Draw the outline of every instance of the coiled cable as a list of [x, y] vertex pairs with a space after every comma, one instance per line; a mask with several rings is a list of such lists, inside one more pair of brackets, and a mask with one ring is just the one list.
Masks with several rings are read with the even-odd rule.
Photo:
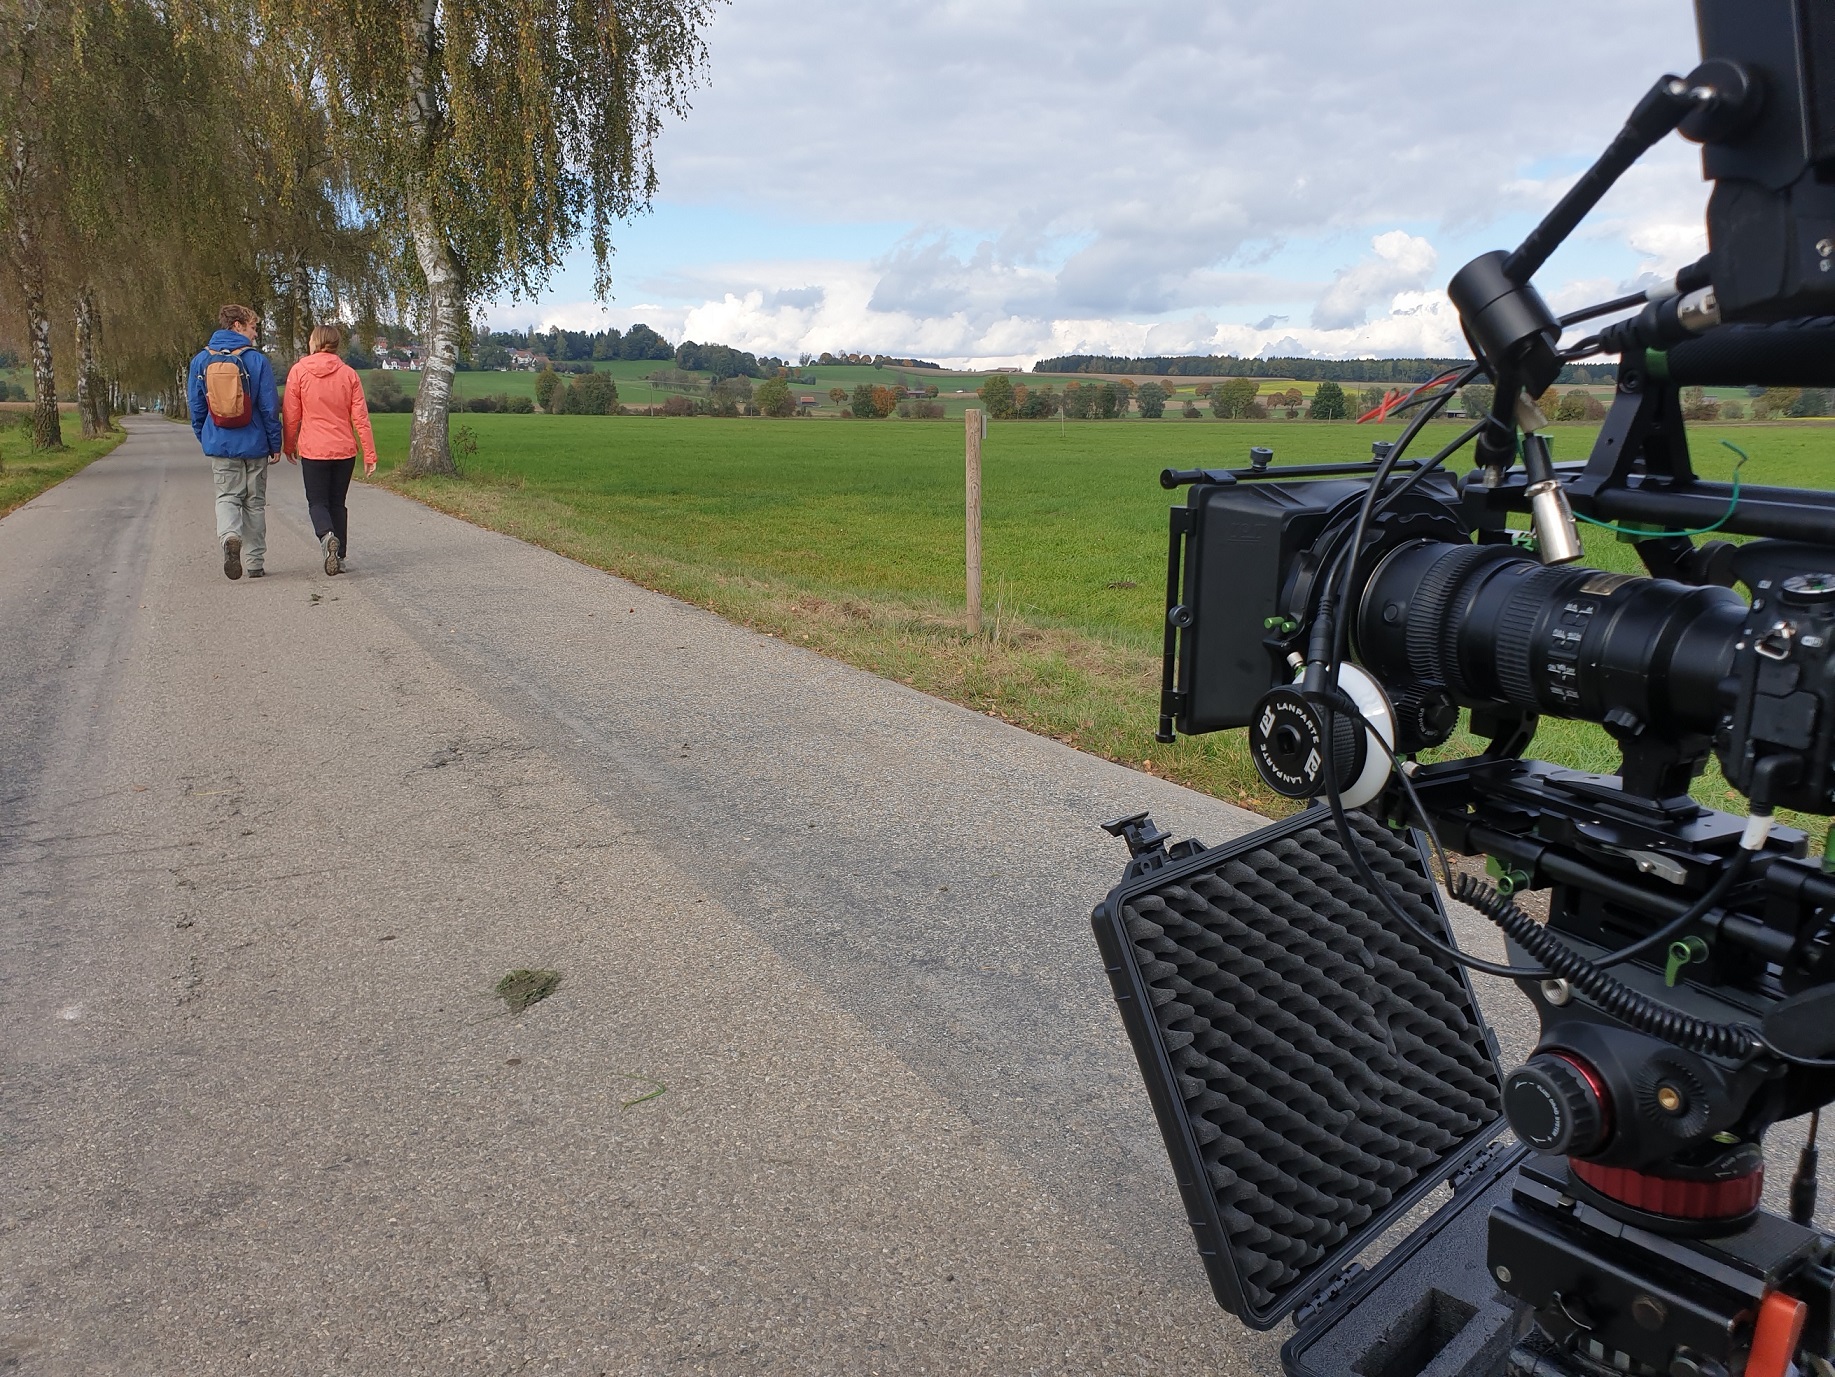
[[1618, 981], [1573, 950], [1493, 886], [1463, 872], [1454, 878], [1452, 896], [1480, 911], [1556, 977], [1564, 979], [1602, 1011], [1640, 1031], [1697, 1053], [1744, 1060], [1765, 1047], [1758, 1030], [1748, 1025], [1719, 1023], [1700, 1019], [1663, 1004]]

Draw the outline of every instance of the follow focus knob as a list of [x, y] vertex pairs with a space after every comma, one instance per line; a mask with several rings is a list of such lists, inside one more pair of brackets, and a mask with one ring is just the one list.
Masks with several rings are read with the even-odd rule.
[[1504, 1107], [1507, 1120], [1518, 1139], [1539, 1152], [1554, 1155], [1586, 1156], [1600, 1148], [1606, 1135], [1607, 1109], [1602, 1090], [1593, 1075], [1572, 1059], [1555, 1053], [1538, 1053], [1507, 1077], [1504, 1090]]

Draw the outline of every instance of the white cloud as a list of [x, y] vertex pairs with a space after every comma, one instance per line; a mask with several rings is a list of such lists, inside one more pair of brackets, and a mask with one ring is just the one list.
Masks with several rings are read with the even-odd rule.
[[1428, 240], [1397, 230], [1377, 235], [1372, 241], [1373, 255], [1340, 272], [1315, 304], [1311, 319], [1315, 328], [1337, 331], [1362, 325], [1371, 307], [1390, 304], [1403, 291], [1417, 291], [1426, 286], [1437, 262], [1437, 252]]
[[[747, 0], [721, 10], [712, 31], [709, 80], [686, 123], [667, 129], [658, 148], [662, 193], [674, 208], [707, 207], [821, 226], [885, 225], [877, 246], [852, 257], [748, 254], [745, 243], [619, 258], [619, 299], [608, 313], [574, 302], [497, 310], [493, 320], [630, 322], [779, 355], [840, 348], [1015, 363], [1054, 352], [1464, 352], [1438, 289], [1466, 255], [1511, 243], [1610, 138], [1656, 74], [1694, 65], [1694, 32], [1678, 0], [1623, 0], [1583, 44], [1555, 44], [1544, 10], [1429, 0], [1384, 9], [1346, 0], [1170, 0], [1122, 10], [1084, 0], [886, 0], [867, 8], [841, 0]], [[1690, 150], [1672, 141], [1632, 173], [1541, 280], [1547, 295], [1676, 267], [1699, 253], [1700, 183]], [[1480, 52], [1513, 54], [1506, 78]]]

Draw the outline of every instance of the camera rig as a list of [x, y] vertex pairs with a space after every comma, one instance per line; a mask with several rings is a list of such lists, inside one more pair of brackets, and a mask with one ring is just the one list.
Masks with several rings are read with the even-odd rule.
[[[1301, 1306], [1287, 1370], [1380, 1377], [1493, 1373], [1835, 1377], [1835, 1240], [1814, 1228], [1817, 1118], [1835, 1095], [1835, 855], [1811, 861], [1804, 832], [1776, 824], [1775, 809], [1835, 815], [1835, 493], [1710, 482], [1695, 474], [1678, 394], [1687, 385], [1835, 385], [1835, 8], [1810, 0], [1697, 0], [1702, 64], [1655, 83], [1606, 152], [1516, 250], [1474, 259], [1449, 284], [1475, 360], [1402, 401], [1414, 417], [1366, 461], [1277, 468], [1264, 448], [1243, 468], [1164, 472], [1162, 485], [1188, 493], [1171, 518], [1161, 738], [1244, 727], [1260, 778], [1307, 810], [1232, 845], [1171, 845], [1143, 814], [1109, 825], [1132, 852], [1127, 876], [1094, 915], [1097, 935], [1219, 1303], [1262, 1327]], [[1664, 286], [1556, 318], [1532, 284], [1533, 274], [1640, 154], [1676, 130], [1703, 146], [1710, 252]], [[1589, 458], [1557, 465], [1535, 402], [1568, 361], [1617, 356], [1616, 396]], [[1541, 1036], [1525, 1064], [1505, 1074], [1466, 980], [1469, 970], [1514, 980], [1536, 1008]], [[1616, 774], [1591, 774], [1525, 758], [1543, 715], [1599, 724], [1619, 748]], [[1783, 1217], [1762, 1208], [1765, 1131], [1804, 1114], [1812, 1120]], [[1492, 409], [1430, 458], [1409, 456], [1427, 421], [1480, 375], [1494, 384]], [[1454, 1199], [1371, 1273], [1345, 1264], [1438, 1182], [1451, 1179]], [[1440, 903], [1441, 884], [1504, 931], [1507, 964], [1461, 951]], [[1641, 576], [1585, 567], [1576, 517], [1635, 541]], [[1697, 804], [1689, 790], [1711, 757], [1749, 811], [1736, 817]], [[1437, 760], [1463, 713], [1481, 750]], [[1491, 882], [1451, 866], [1447, 851], [1489, 857]], [[1530, 916], [1517, 896], [1546, 890], [1547, 921]], [[1462, 479], [1445, 466], [1469, 444], [1475, 464]], [[1575, 325], [1621, 317], [1567, 346]]]

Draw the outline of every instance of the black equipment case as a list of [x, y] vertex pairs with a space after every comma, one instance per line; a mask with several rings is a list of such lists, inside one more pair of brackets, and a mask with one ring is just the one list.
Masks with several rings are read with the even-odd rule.
[[[1143, 815], [1108, 825], [1135, 852], [1125, 877], [1093, 914], [1095, 934], [1172, 1163], [1198, 1250], [1219, 1305], [1260, 1330], [1297, 1310], [1298, 1331], [1282, 1351], [1288, 1373], [1334, 1377], [1432, 1377], [1482, 1369], [1509, 1348], [1512, 1311], [1485, 1271], [1485, 1228], [1490, 1205], [1506, 1198], [1521, 1151], [1503, 1130], [1498, 1052], [1462, 968], [1423, 943], [1357, 877], [1326, 809], [1318, 807], [1210, 849], [1189, 840], [1172, 847]], [[1375, 875], [1429, 932], [1449, 933], [1438, 889], [1428, 875], [1422, 841], [1352, 812], [1347, 818]], [[1372, 1269], [1353, 1260], [1444, 1181], [1454, 1186], [1452, 1199]]]

